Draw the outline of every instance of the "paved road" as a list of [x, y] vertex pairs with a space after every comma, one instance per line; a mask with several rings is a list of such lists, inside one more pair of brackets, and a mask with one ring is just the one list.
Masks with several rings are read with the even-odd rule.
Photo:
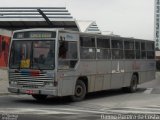
[[[105, 117], [102, 115], [114, 114], [112, 115], [127, 114], [137, 115], [140, 114], [152, 114], [150, 115], [156, 114], [160, 114], [160, 73], [157, 73], [156, 77], [157, 79], [153, 81], [140, 85], [138, 90], [137, 93], [130, 94], [126, 93], [123, 93], [120, 89], [116, 90], [111, 90], [103, 92], [88, 94], [85, 100], [80, 102], [72, 102], [67, 98], [56, 98], [50, 97], [44, 102], [38, 102], [34, 100], [31, 96], [25, 95], [13, 95], [1, 94], [0, 97], [0, 120], [9, 120], [8, 118], [12, 119], [13, 120], [48, 120], [53, 119], [57, 120], [64, 119], [73, 120], [77, 119], [82, 120], [88, 119], [86, 120], [98, 120]], [[6, 82], [6, 81], [2, 82], [5, 84], [4, 86], [6, 86]], [[159, 118], [160, 120], [160, 115]]]
[[27, 120], [33, 120], [31, 119], [38, 120], [63, 119], [73, 120], [76, 119], [84, 120], [87, 119], [94, 119], [96, 120], [101, 119], [102, 115], [109, 114], [160, 114], [160, 95], [156, 93], [157, 94], [150, 92], [145, 92], [148, 90], [140, 88], [137, 93], [129, 94], [124, 93], [120, 90], [110, 90], [108, 91], [89, 94], [85, 100], [81, 102], [72, 102], [67, 98], [54, 98], [52, 97], [48, 98], [45, 102], [38, 102], [34, 100], [31, 96], [25, 95], [8, 95], [0, 96], [0, 114], [4, 117], [8, 115], [16, 115], [14, 116], [15, 118], [17, 114], [18, 116], [18, 120], [26, 119]]

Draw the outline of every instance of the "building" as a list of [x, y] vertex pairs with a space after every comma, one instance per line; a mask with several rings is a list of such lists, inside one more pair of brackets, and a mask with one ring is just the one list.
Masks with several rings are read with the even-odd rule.
[[154, 37], [156, 50], [160, 50], [160, 0], [155, 0], [155, 17], [154, 21], [155, 19], [154, 26]]
[[11, 39], [12, 31], [3, 29], [0, 29], [0, 67], [6, 67], [8, 63], [8, 56], [9, 54], [8, 55], [9, 51], [10, 39]]
[[85, 20], [76, 20], [76, 22], [80, 32], [93, 33], [97, 34], [101, 34], [101, 32], [97, 25], [95, 21], [91, 21], [87, 20], [89, 21]]

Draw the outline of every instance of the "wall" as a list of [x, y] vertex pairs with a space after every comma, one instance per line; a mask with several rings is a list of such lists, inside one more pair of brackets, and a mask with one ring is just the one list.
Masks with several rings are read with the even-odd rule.
[[0, 35], [0, 67], [7, 67], [8, 63], [9, 48], [10, 42], [10, 37]]
[[1, 29], [0, 30], [0, 67], [7, 67], [8, 63], [9, 49], [9, 47], [11, 39], [12, 32], [7, 30]]

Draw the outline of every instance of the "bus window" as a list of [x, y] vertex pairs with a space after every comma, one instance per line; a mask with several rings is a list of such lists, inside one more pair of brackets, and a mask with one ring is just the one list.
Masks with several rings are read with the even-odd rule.
[[95, 47], [95, 38], [91, 37], [80, 37], [80, 45], [83, 47]]
[[134, 44], [134, 42], [135, 41], [131, 40], [126, 41], [128, 40], [124, 41], [124, 49], [125, 55], [125, 59], [134, 59], [135, 57]]
[[80, 53], [81, 59], [95, 59], [96, 57], [96, 53], [94, 52], [96, 52], [94, 48], [82, 48], [82, 46], [80, 50], [81, 52]]
[[81, 59], [95, 59], [96, 57], [95, 41], [95, 38], [91, 37], [80, 37], [80, 55]]
[[124, 41], [124, 49], [133, 50], [134, 50], [134, 41], [128, 40], [130, 41]]
[[66, 58], [68, 49], [67, 50], [68, 46], [68, 42], [62, 41], [64, 42], [60, 42], [59, 51], [59, 58], [65, 59]]
[[112, 50], [112, 59], [123, 59], [123, 50], [113, 49]]
[[117, 40], [113, 39], [111, 43], [112, 43], [112, 59], [123, 59], [123, 41], [121, 40]]
[[146, 59], [147, 56], [146, 51], [146, 45], [145, 41], [142, 41], [141, 44], [141, 59]]
[[155, 57], [155, 52], [153, 51], [147, 51], [147, 59], [154, 59]]
[[77, 42], [75, 41], [60, 41], [59, 44], [59, 56], [58, 54], [59, 58], [59, 69], [65, 69], [74, 68], [78, 60], [77, 47]]
[[146, 44], [147, 55], [147, 59], [154, 59], [155, 57], [154, 46], [154, 42], [147, 41]]
[[113, 48], [118, 49], [123, 49], [123, 41], [121, 40], [117, 40], [113, 39], [112, 42], [112, 49], [115, 49]]
[[14, 41], [12, 44], [11, 52], [10, 61], [10, 67], [15, 69], [22, 68], [29, 68], [31, 64], [30, 65], [31, 59], [31, 42], [21, 41]]
[[97, 38], [97, 58], [100, 59], [110, 59], [111, 58], [110, 45], [110, 39], [108, 38]]
[[146, 43], [146, 50], [150, 51], [154, 51], [154, 42], [149, 42], [151, 41], [147, 42]]
[[141, 57], [142, 59], [146, 59], [146, 51], [141, 51]]
[[11, 52], [10, 63], [10, 67], [15, 69], [22, 68], [23, 70], [23, 68], [44, 69], [54, 69], [55, 51], [55, 42], [53, 41], [43, 41], [37, 40], [33, 42], [31, 41], [26, 41], [22, 40], [24, 41], [14, 41], [12, 45]]
[[135, 42], [135, 47], [136, 59], [140, 59], [140, 42], [138, 41], [139, 42]]
[[142, 51], [146, 50], [145, 42], [141, 42], [141, 49]]
[[53, 69], [55, 65], [54, 66], [55, 61], [54, 63], [55, 59], [55, 42], [53, 41], [34, 41], [33, 44], [33, 68], [45, 69], [49, 68], [47, 69]]
[[97, 38], [97, 48], [110, 48], [110, 39], [108, 38]]

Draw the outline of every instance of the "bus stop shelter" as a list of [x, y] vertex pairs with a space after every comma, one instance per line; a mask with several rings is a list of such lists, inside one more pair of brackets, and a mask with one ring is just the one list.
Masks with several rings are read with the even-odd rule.
[[39, 7], [35, 8], [31, 7], [21, 7], [23, 8], [17, 7], [19, 8], [13, 7], [14, 8], [9, 7], [5, 8], [0, 8], [0, 28], [3, 29], [13, 30], [31, 28], [63, 28], [70, 29], [75, 31], [79, 31], [77, 25], [75, 21], [71, 15], [65, 7]]

